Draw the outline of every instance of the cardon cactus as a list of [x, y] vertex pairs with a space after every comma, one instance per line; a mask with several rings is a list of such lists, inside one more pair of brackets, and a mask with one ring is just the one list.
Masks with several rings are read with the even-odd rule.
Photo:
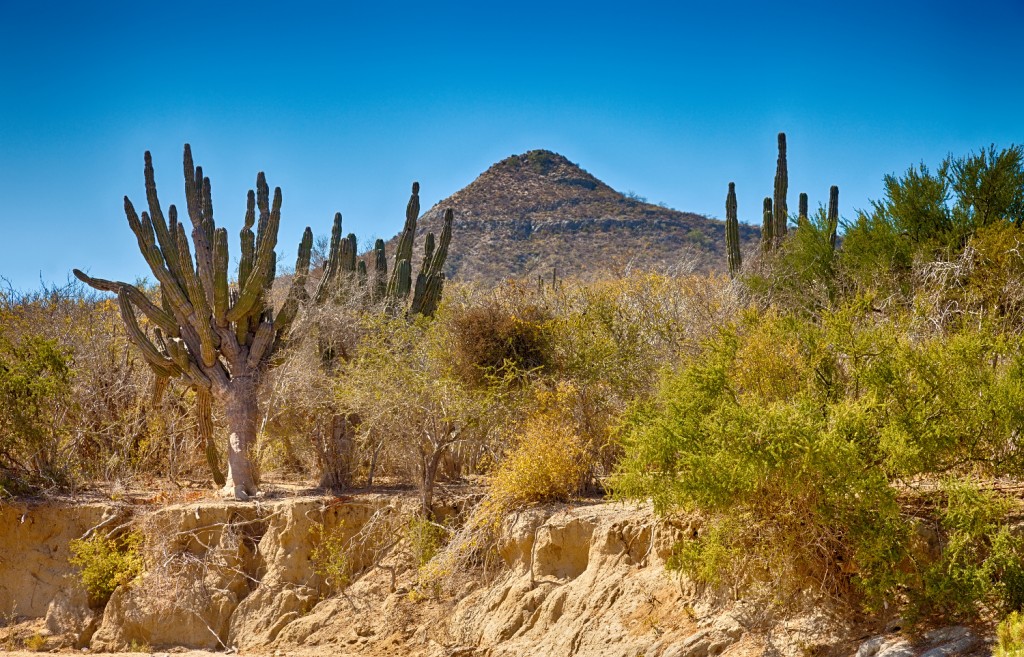
[[772, 203], [771, 197], [765, 197], [763, 201], [761, 241], [762, 250], [766, 252], [771, 250], [774, 246], [774, 221]]
[[[226, 491], [242, 500], [256, 494], [257, 482], [249, 451], [256, 438], [258, 410], [256, 395], [258, 378], [276, 347], [286, 338], [299, 303], [304, 299], [312, 245], [312, 231], [307, 227], [300, 243], [293, 280], [284, 305], [277, 313], [266, 303], [276, 270], [276, 250], [282, 203], [281, 188], [275, 189], [272, 202], [264, 174], [258, 173], [255, 191], [249, 191], [241, 242], [237, 289], [230, 289], [228, 278], [227, 231], [215, 226], [209, 180], [195, 164], [188, 144], [184, 149], [185, 196], [191, 225], [192, 249], [184, 225], [178, 222], [176, 206], [169, 206], [166, 219], [158, 199], [151, 156], [146, 152], [144, 172], [148, 210], [138, 214], [128, 197], [123, 200], [126, 216], [144, 257], [160, 286], [161, 307], [153, 303], [138, 288], [126, 283], [93, 278], [76, 269], [74, 275], [93, 288], [117, 293], [120, 311], [129, 337], [161, 382], [178, 376], [197, 389], [201, 431], [209, 434], [210, 394], [224, 402], [229, 433]], [[137, 322], [136, 311], [141, 312], [154, 328], [152, 340]]]
[[387, 273], [388, 267], [384, 240], [379, 238], [375, 241], [374, 250], [375, 265], [374, 270], [374, 285], [372, 297], [374, 301], [378, 301], [384, 298], [387, 288]]
[[828, 208], [826, 218], [827, 225], [826, 226], [828, 240], [831, 247], [834, 251], [836, 243], [839, 218], [838, 201], [838, 197], [839, 191], [837, 186], [834, 185], [830, 188]]
[[[406, 299], [411, 289], [411, 263], [417, 220], [419, 215], [419, 183], [415, 181], [412, 185], [412, 192], [406, 210], [406, 218], [404, 226], [399, 238], [395, 256], [395, 266], [385, 294], [395, 302]], [[401, 265], [404, 260], [408, 266]]]
[[739, 271], [742, 263], [739, 240], [739, 235], [737, 209], [737, 202], [734, 182], [729, 182], [726, 203], [726, 212], [725, 233], [729, 272], [731, 276], [735, 276]]
[[421, 272], [418, 276], [410, 310], [411, 314], [420, 314], [430, 317], [435, 313], [440, 302], [445, 279], [443, 271], [451, 240], [453, 217], [453, 210], [449, 208], [445, 210], [443, 218], [443, 228], [435, 251], [433, 232], [427, 235]]
[[805, 193], [799, 193], [798, 218], [798, 224], [803, 225], [807, 223], [808, 219], [808, 195]]
[[786, 135], [781, 131], [778, 135], [778, 151], [777, 168], [775, 177], [773, 203], [774, 209], [773, 236], [776, 245], [781, 244], [787, 233], [788, 209], [787, 205], [788, 177], [786, 143]]

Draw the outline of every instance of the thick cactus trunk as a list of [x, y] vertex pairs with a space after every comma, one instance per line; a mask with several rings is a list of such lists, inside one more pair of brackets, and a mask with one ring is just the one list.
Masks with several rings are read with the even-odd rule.
[[233, 495], [235, 499], [246, 500], [255, 495], [258, 489], [258, 476], [251, 457], [251, 451], [255, 443], [258, 417], [257, 388], [255, 378], [252, 374], [234, 377], [224, 391], [225, 411], [229, 434], [227, 456], [228, 469], [224, 493]]

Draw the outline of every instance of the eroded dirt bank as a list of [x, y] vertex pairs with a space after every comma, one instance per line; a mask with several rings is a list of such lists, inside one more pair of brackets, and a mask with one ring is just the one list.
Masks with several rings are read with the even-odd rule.
[[[18, 636], [0, 647], [16, 648], [35, 634], [36, 646], [109, 652], [143, 648], [146, 652], [182, 648], [253, 653], [450, 656], [577, 655], [636, 657], [707, 657], [717, 655], [856, 655], [860, 657], [908, 657], [912, 655], [987, 654], [990, 649], [982, 630], [955, 627], [913, 637], [902, 635], [897, 619], [860, 619], [834, 614], [824, 604], [799, 613], [773, 611], [752, 603], [713, 597], [667, 574], [664, 566], [674, 543], [691, 528], [682, 523], [657, 522], [648, 509], [605, 503], [537, 508], [507, 519], [500, 535], [498, 568], [459, 573], [457, 589], [436, 595], [417, 587], [417, 571], [390, 540], [381, 540], [382, 532], [402, 528], [415, 503], [401, 496], [361, 495], [347, 498], [300, 497], [252, 503], [208, 501], [154, 508], [103, 503], [8, 503], [0, 507], [0, 611], [9, 622], [19, 616]], [[68, 560], [70, 540], [130, 523], [146, 535], [147, 572], [128, 586], [118, 587], [103, 607], [91, 603]], [[323, 554], [313, 554], [320, 536], [335, 535], [346, 548], [341, 559], [350, 581], [343, 588], [323, 573]]]

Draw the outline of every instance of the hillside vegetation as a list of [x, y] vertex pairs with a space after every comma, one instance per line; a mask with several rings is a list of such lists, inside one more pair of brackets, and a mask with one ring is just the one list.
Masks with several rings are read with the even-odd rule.
[[[947, 158], [934, 171], [922, 165], [885, 178], [885, 194], [865, 213], [844, 220], [825, 208], [783, 216], [784, 232], [768, 212], [771, 234], [762, 245], [741, 230], [733, 275], [580, 269], [580, 279], [509, 281], [490, 289], [462, 285], [451, 275], [435, 313], [417, 313], [374, 293], [374, 262], [352, 267], [323, 304], [302, 303], [289, 332], [258, 377], [258, 428], [250, 452], [257, 479], [289, 479], [341, 489], [394, 485], [417, 489], [422, 523], [394, 539], [416, 547], [417, 596], [451, 595], [465, 570], [495, 562], [497, 529], [506, 514], [542, 502], [595, 494], [639, 502], [650, 499], [663, 516], [692, 518], [694, 530], [676, 544], [670, 564], [692, 581], [727, 595], [790, 605], [824, 597], [850, 610], [898, 610], [909, 618], [995, 619], [1024, 606], [1024, 536], [1018, 531], [1024, 389], [1024, 148], [1014, 146]], [[4, 296], [0, 324], [0, 490], [6, 496], [81, 489], [147, 486], [156, 479], [211, 481], [194, 384], [172, 378], [161, 397], [152, 397], [153, 373], [132, 343], [114, 301], [74, 286]], [[597, 205], [570, 212], [531, 187], [555, 176], [561, 186], [588, 187], [608, 206], [690, 221], [621, 197], [551, 153], [506, 159], [485, 175], [489, 180], [523, 170], [522, 185], [492, 192], [488, 217], [531, 200], [531, 236], [555, 225], [590, 254], [579, 262], [601, 261], [600, 242], [569, 226], [595, 216]], [[478, 205], [460, 205], [456, 195], [449, 266], [460, 273], [484, 248], [459, 240], [469, 223], [487, 220]], [[459, 516], [438, 517], [438, 490], [470, 480], [478, 493]], [[224, 450], [225, 413], [218, 399], [213, 407], [215, 450]], [[716, 251], [725, 270], [726, 227], [719, 223]], [[303, 280], [305, 299], [318, 297], [313, 283]], [[159, 305], [161, 289], [145, 288], [143, 292]], [[153, 336], [154, 325], [143, 318], [141, 332]]]

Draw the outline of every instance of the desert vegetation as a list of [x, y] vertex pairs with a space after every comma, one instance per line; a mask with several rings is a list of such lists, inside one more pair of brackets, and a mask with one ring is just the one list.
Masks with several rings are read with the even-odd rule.
[[[415, 184], [390, 270], [384, 241], [367, 254], [357, 253], [355, 236], [343, 237], [339, 214], [320, 266], [312, 265], [313, 231], [306, 228], [293, 271], [276, 271], [282, 192], [271, 195], [262, 173], [248, 199], [237, 278], [228, 278], [227, 231], [214, 226], [209, 181], [185, 151], [185, 185], [192, 245], [172, 205], [164, 219], [147, 154], [144, 172], [148, 209], [139, 216], [126, 198], [125, 212], [156, 280], [127, 284], [75, 273], [85, 284], [3, 294], [0, 314], [0, 490], [6, 496], [151, 485], [153, 481], [203, 480], [243, 500], [256, 496], [260, 477], [342, 490], [394, 487], [416, 490], [419, 516], [380, 545], [404, 545], [422, 574], [417, 595], [444, 595], [469, 568], [489, 562], [503, 517], [528, 506], [589, 496], [653, 503], [661, 518], [692, 517], [700, 528], [674, 546], [673, 567], [699, 585], [732, 596], [754, 596], [786, 605], [823, 597], [852, 609], [899, 608], [909, 617], [1000, 618], [1024, 606], [1024, 539], [1014, 526], [1022, 511], [1015, 492], [1024, 468], [1019, 445], [1024, 418], [1024, 148], [996, 146], [885, 177], [885, 195], [853, 218], [839, 218], [836, 186], [816, 211], [801, 193], [796, 215], [788, 214], [785, 137], [781, 134], [774, 189], [764, 202], [760, 244], [741, 241], [734, 186], [728, 185], [720, 273], [614, 271], [600, 280], [548, 278], [481, 287], [445, 280], [443, 270], [457, 217], [448, 211], [439, 240], [427, 235], [418, 272], [412, 270], [419, 202]], [[100, 541], [77, 546], [91, 577], [109, 564], [120, 578], [132, 576], [113, 543]], [[341, 588], [349, 577], [341, 543], [323, 535], [316, 558], [325, 578]], [[457, 516], [436, 516], [438, 490], [455, 486], [473, 491]], [[1006, 646], [1019, 644], [1019, 617], [1010, 616], [999, 636]], [[536, 157], [507, 164], [533, 170], [555, 165]], [[110, 595], [102, 582], [90, 585], [96, 596]]]

